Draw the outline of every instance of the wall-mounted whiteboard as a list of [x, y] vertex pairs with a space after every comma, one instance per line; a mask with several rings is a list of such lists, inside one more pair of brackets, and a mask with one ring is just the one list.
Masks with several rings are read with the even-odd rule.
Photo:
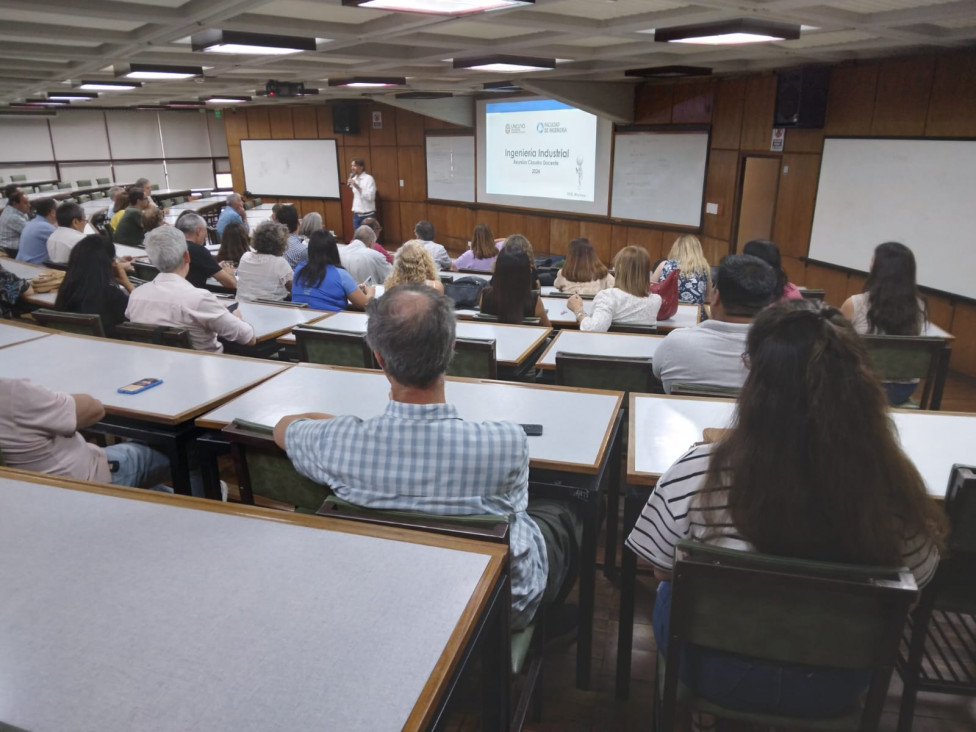
[[885, 241], [899, 241], [914, 251], [917, 265], [917, 280], [920, 285], [976, 299], [976, 250], [969, 243], [976, 189], [976, 141], [952, 140], [826, 138], [824, 145], [809, 253], [809, 258], [867, 272], [875, 246]]
[[272, 140], [242, 139], [241, 146], [246, 191], [258, 196], [313, 198], [340, 198], [340, 188], [336, 142], [332, 139], [286, 139]]
[[426, 157], [427, 197], [431, 199], [440, 199], [471, 203], [475, 202], [475, 148], [474, 137], [470, 135], [461, 136], [426, 136]]
[[615, 140], [611, 203], [611, 216], [617, 218], [700, 228], [704, 193], [706, 167], [710, 138], [706, 131], [617, 133]]

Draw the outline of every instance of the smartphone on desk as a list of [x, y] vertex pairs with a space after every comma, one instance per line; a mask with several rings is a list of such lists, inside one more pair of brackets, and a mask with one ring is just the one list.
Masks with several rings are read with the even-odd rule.
[[541, 436], [543, 433], [543, 426], [540, 424], [520, 424], [523, 430], [527, 436]]
[[227, 306], [227, 310], [232, 313], [239, 308], [239, 301], [234, 300], [234, 302]]
[[122, 394], [137, 394], [163, 383], [162, 379], [154, 378], [145, 378], [138, 381], [119, 388], [117, 391]]

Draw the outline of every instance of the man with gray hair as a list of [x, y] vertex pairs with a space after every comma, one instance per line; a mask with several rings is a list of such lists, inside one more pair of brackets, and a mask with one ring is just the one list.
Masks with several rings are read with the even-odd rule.
[[161, 271], [154, 279], [138, 287], [130, 294], [125, 316], [131, 321], [155, 325], [188, 328], [194, 349], [222, 353], [223, 347], [217, 337], [245, 345], [253, 345], [256, 341], [252, 327], [241, 319], [239, 310], [231, 314], [210, 291], [194, 287], [185, 279], [191, 265], [185, 236], [174, 227], [163, 226], [149, 232], [145, 239], [145, 247], [152, 263]]
[[356, 229], [353, 240], [339, 250], [341, 264], [349, 273], [357, 284], [365, 283], [369, 277], [373, 278], [372, 284], [382, 284], [392, 271], [392, 266], [383, 255], [371, 248], [376, 239], [376, 234], [369, 226], [363, 225]]
[[517, 629], [530, 623], [540, 603], [562, 602], [574, 583], [583, 525], [568, 502], [528, 499], [529, 452], [527, 439], [520, 425], [507, 422], [469, 422], [461, 419], [455, 407], [445, 402], [445, 372], [453, 354], [456, 323], [452, 300], [421, 284], [399, 285], [369, 303], [366, 339], [389, 382], [391, 399], [384, 414], [368, 419], [312, 413], [285, 416], [275, 425], [274, 441], [287, 452], [298, 471], [318, 483], [327, 484], [339, 497], [369, 508], [419, 511], [446, 515], [491, 514], [507, 517], [511, 525], [512, 622]]
[[216, 229], [219, 237], [222, 237], [223, 232], [227, 225], [233, 222], [239, 223], [243, 225], [245, 229], [249, 231], [249, 228], [246, 217], [246, 213], [241, 196], [236, 193], [232, 193], [226, 199], [226, 204], [220, 214], [216, 225]]
[[225, 267], [221, 266], [206, 247], [208, 233], [206, 221], [198, 214], [194, 212], [183, 212], [177, 220], [176, 226], [185, 236], [190, 257], [190, 269], [186, 279], [195, 287], [204, 288], [209, 277], [213, 277], [221, 286], [231, 289], [236, 289], [237, 281], [232, 269], [229, 265]]

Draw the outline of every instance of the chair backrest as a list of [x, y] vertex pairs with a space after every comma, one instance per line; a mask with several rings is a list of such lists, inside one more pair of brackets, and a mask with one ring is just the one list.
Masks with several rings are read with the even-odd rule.
[[916, 379], [925, 380], [919, 402], [921, 409], [938, 409], [940, 405], [932, 401], [933, 393], [940, 393], [946, 377], [948, 362], [948, 353], [944, 339], [936, 337], [910, 336], [863, 335], [864, 342], [879, 377], [884, 381], [900, 381]]
[[162, 199], [158, 201], [158, 205], [162, 208], [168, 208], [173, 205], [174, 202], [173, 199], [165, 198], [167, 199]]
[[57, 183], [57, 188], [60, 190], [70, 189], [72, 187], [70, 182], [69, 182], [62, 181]]
[[48, 184], [43, 184], [37, 187], [39, 191], [44, 192], [55, 190], [56, 188], [55, 184], [50, 183]]
[[492, 339], [477, 339], [457, 338], [455, 342], [454, 353], [447, 370], [448, 375], [474, 378], [497, 379], [496, 341]]
[[252, 202], [255, 207], [263, 205], [262, 204], [262, 199], [259, 197], [252, 199]]
[[740, 388], [705, 384], [685, 383], [674, 383], [671, 388], [671, 394], [674, 395], [729, 399], [737, 399], [740, 392]]
[[[473, 319], [488, 322], [498, 322], [498, 317], [494, 315], [479, 312], [474, 314]], [[529, 316], [531, 317], [524, 317], [521, 324], [526, 325], [541, 325], [541, 318], [539, 317]]]
[[220, 235], [215, 227], [216, 226], [209, 226], [208, 224], [207, 231], [208, 240], [212, 245], [219, 246], [220, 244]]
[[300, 361], [311, 363], [362, 368], [375, 368], [371, 351], [366, 343], [364, 334], [329, 330], [325, 328], [298, 326], [293, 330], [296, 340]]
[[[560, 385], [596, 389], [604, 389], [638, 393], [661, 392], [660, 384], [653, 375], [651, 358], [638, 357], [599, 356], [557, 351], [555, 359], [556, 365], [556, 384]], [[629, 402], [625, 398], [624, 405]]]
[[189, 329], [132, 322], [126, 322], [116, 326], [116, 332], [118, 337], [127, 341], [189, 349], [193, 348]]
[[136, 277], [146, 282], [153, 280], [159, 273], [159, 269], [150, 263], [134, 260], [131, 263]]
[[95, 191], [90, 194], [92, 200], [98, 200], [106, 198], [107, 194], [103, 191]]
[[254, 203], [251, 201], [245, 201], [243, 204], [245, 210], [250, 210], [254, 208]]
[[11, 182], [24, 182], [28, 179], [26, 174], [14, 174], [10, 176]]
[[825, 295], [825, 289], [811, 289], [807, 288], [799, 290], [801, 295], [804, 299], [820, 302], [823, 302]]
[[105, 333], [99, 314], [85, 314], [65, 312], [42, 308], [32, 312], [31, 317], [41, 325], [72, 333], [91, 336], [104, 337]]
[[951, 529], [948, 544], [953, 555], [976, 555], [976, 467], [955, 464], [951, 470], [945, 501], [945, 509], [949, 518]]
[[611, 323], [608, 332], [621, 333], [648, 334], [656, 334], [658, 329], [656, 325], [645, 325], [616, 323]]
[[96, 183], [99, 185], [107, 185], [111, 183], [111, 179], [109, 178], [96, 178]]
[[159, 184], [151, 184], [150, 188], [152, 192], [153, 191], [159, 190], [160, 188]]
[[83, 203], [87, 202], [91, 200], [91, 196], [87, 194], [80, 194], [78, 197], [78, 203]]
[[77, 187], [81, 188], [84, 187], [92, 187], [92, 179], [82, 179], [76, 181]]

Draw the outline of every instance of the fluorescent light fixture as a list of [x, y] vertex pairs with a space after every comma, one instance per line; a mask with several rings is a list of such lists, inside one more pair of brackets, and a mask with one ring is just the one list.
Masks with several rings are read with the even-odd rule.
[[418, 91], [411, 92], [399, 93], [394, 96], [398, 99], [429, 100], [448, 98], [453, 97], [453, 94], [448, 92]]
[[191, 44], [194, 51], [214, 53], [249, 55], [284, 55], [316, 50], [316, 38], [302, 38], [268, 34], [221, 30], [214, 29], [191, 35]]
[[447, 15], [461, 15], [529, 5], [533, 5], [536, 0], [342, 0], [342, 5], [379, 10], [401, 12], [410, 12]]
[[252, 97], [248, 96], [236, 96], [214, 95], [213, 96], [201, 97], [201, 101], [210, 104], [236, 104], [251, 101]]
[[331, 79], [328, 80], [328, 86], [335, 87], [370, 88], [400, 86], [405, 85], [406, 81], [405, 77], [354, 77]]
[[48, 99], [52, 100], [69, 101], [89, 101], [98, 98], [98, 94], [93, 92], [49, 92], [47, 95]]
[[679, 77], [706, 76], [712, 74], [712, 69], [708, 67], [685, 66], [679, 65], [671, 65], [667, 66], [651, 67], [635, 69], [629, 69], [625, 71], [625, 76], [631, 77], [650, 78], [666, 78]]
[[800, 35], [800, 25], [772, 22], [749, 18], [742, 18], [731, 20], [656, 29], [654, 35], [655, 42], [675, 42], [711, 45], [725, 45], [798, 39]]
[[453, 69], [465, 69], [503, 73], [515, 73], [550, 70], [555, 68], [555, 59], [538, 58], [498, 54], [494, 55], [457, 59], [453, 59]]
[[175, 80], [203, 76], [203, 69], [198, 66], [177, 66], [133, 63], [123, 67], [116, 72], [117, 76], [131, 79], [152, 80]]
[[138, 88], [143, 84], [134, 81], [130, 82], [94, 81], [82, 80], [78, 87], [79, 89], [91, 91], [126, 91]]
[[205, 107], [205, 103], [201, 101], [188, 100], [184, 101], [172, 101], [166, 102], [166, 107], [171, 108], [195, 108], [197, 109]]
[[519, 86], [511, 81], [501, 81], [497, 82], [487, 82], [483, 84], [483, 90], [488, 91], [501, 91], [510, 92], [523, 90]]
[[60, 107], [69, 106], [70, 102], [57, 100], [34, 98], [28, 98], [23, 103], [23, 104], [34, 107]]

